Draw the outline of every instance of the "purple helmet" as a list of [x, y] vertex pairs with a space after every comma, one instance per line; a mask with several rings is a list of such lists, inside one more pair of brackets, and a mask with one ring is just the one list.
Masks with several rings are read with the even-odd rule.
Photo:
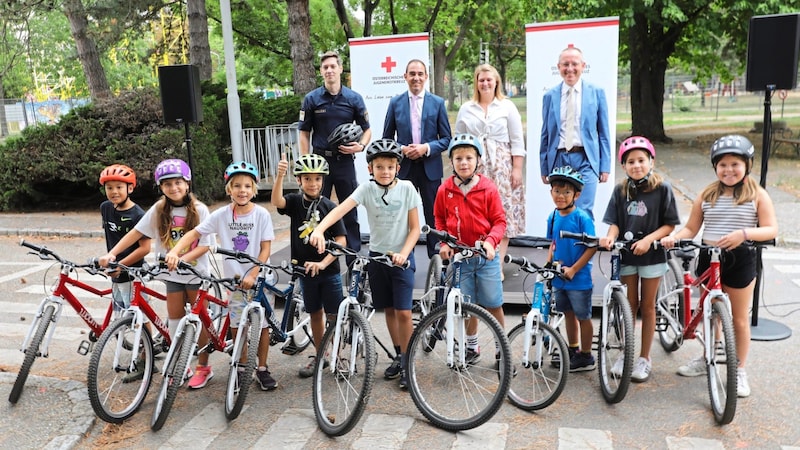
[[160, 184], [164, 180], [172, 178], [182, 178], [187, 181], [191, 181], [191, 170], [186, 162], [180, 159], [167, 159], [158, 164], [154, 172], [154, 177], [157, 184]]

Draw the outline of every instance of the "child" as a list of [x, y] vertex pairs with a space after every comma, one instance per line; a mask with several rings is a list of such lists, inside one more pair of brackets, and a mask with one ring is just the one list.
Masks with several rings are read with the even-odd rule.
[[[316, 249], [305, 242], [304, 238], [313, 232], [320, 220], [336, 207], [335, 203], [321, 195], [325, 175], [329, 175], [329, 166], [324, 157], [316, 154], [301, 155], [294, 163], [293, 173], [296, 177], [301, 193], [292, 193], [283, 195], [282, 182], [288, 168], [288, 161], [283, 157], [278, 164], [278, 170], [271, 196], [271, 204], [278, 208], [279, 213], [291, 217], [291, 257], [306, 268], [306, 277], [300, 279], [305, 306], [311, 317], [311, 326], [315, 347], [319, 348], [325, 329], [325, 313], [335, 316], [343, 296], [330, 295], [331, 292], [342, 292], [342, 282], [338, 258], [330, 254], [319, 254]], [[325, 238], [334, 240], [341, 245], [346, 245], [346, 231], [342, 221], [336, 221], [325, 233]], [[307, 364], [299, 370], [299, 377], [306, 378], [312, 376], [317, 356], [311, 355]]]
[[[738, 362], [737, 379], [737, 397], [749, 397], [750, 391], [745, 366], [749, 350], [750, 336], [749, 309], [751, 305], [755, 283], [757, 259], [752, 248], [744, 244], [748, 241], [766, 241], [776, 238], [778, 229], [773, 203], [768, 193], [749, 176], [753, 164], [754, 148], [748, 139], [739, 135], [728, 135], [718, 139], [711, 148], [711, 161], [718, 179], [706, 187], [693, 203], [689, 219], [685, 227], [672, 236], [661, 240], [665, 248], [672, 248], [677, 240], [694, 238], [703, 226], [702, 242], [717, 246], [725, 250], [722, 254], [721, 277], [722, 289], [730, 296]], [[679, 368], [678, 373], [684, 376], [698, 376], [707, 373], [704, 358], [700, 357]], [[696, 270], [698, 275], [703, 273], [710, 265], [710, 255], [701, 251]]]
[[[455, 136], [450, 142], [448, 152], [455, 173], [439, 187], [434, 205], [434, 213], [436, 229], [447, 232], [463, 243], [483, 242], [486, 258], [478, 257], [465, 260], [461, 270], [461, 289], [465, 297], [483, 307], [493, 315], [504, 329], [503, 294], [500, 262], [495, 249], [500, 243], [506, 230], [506, 217], [497, 187], [490, 179], [476, 173], [479, 159], [482, 155], [482, 145], [474, 135], [463, 133]], [[477, 320], [471, 320], [467, 327], [467, 342], [466, 359], [469, 364], [476, 364], [480, 358], [480, 349], [477, 343]], [[443, 260], [451, 259], [455, 251], [447, 245], [441, 245], [440, 254]], [[499, 360], [499, 350], [495, 348], [495, 356]]]
[[[110, 261], [115, 261], [124, 250], [143, 238], [155, 239], [155, 253], [165, 253], [174, 247], [180, 238], [207, 217], [209, 213], [206, 205], [196, 199], [190, 191], [191, 171], [187, 163], [179, 159], [170, 159], [159, 162], [154, 173], [154, 179], [164, 195], [145, 214], [132, 230], [125, 235], [107, 254], [100, 258], [100, 264], [104, 266]], [[193, 275], [182, 275], [172, 272], [158, 277], [166, 284], [168, 323], [170, 334], [174, 336], [178, 325], [185, 312], [184, 305], [195, 301], [199, 285], [195, 281]], [[205, 238], [199, 242], [193, 242], [179, 249], [185, 260], [192, 261], [202, 272], [208, 272], [208, 261], [203, 248], [197, 249], [198, 245], [204, 247], [210, 246], [211, 238]], [[188, 384], [192, 388], [199, 388], [204, 386], [209, 373], [204, 372], [194, 375]], [[187, 376], [192, 375], [189, 369]]]
[[413, 330], [411, 314], [415, 265], [413, 252], [420, 234], [418, 207], [422, 200], [411, 182], [396, 178], [402, 158], [401, 145], [390, 139], [382, 139], [371, 142], [366, 149], [366, 158], [373, 183], [363, 183], [346, 199], [326, 216], [311, 234], [309, 242], [322, 254], [325, 247], [325, 231], [355, 207], [361, 204], [366, 208], [370, 227], [370, 254], [390, 254], [395, 266], [402, 266], [409, 260], [409, 269], [405, 270], [401, 267], [390, 267], [380, 264], [370, 264], [367, 270], [375, 308], [385, 308], [385, 319], [397, 356], [384, 373], [386, 379], [400, 378], [399, 386], [406, 390], [408, 382], [405, 370], [406, 363], [405, 358], [408, 342]]
[[[638, 311], [641, 315], [641, 346], [639, 358], [635, 361], [631, 376], [633, 382], [648, 381], [652, 367], [650, 352], [654, 335], [656, 318], [655, 303], [661, 278], [667, 271], [666, 254], [663, 248], [657, 250], [653, 249], [653, 242], [671, 233], [680, 220], [672, 188], [659, 174], [653, 172], [655, 150], [648, 138], [633, 136], [623, 141], [619, 149], [618, 157], [627, 176], [615, 189], [609, 202], [603, 221], [610, 225], [606, 236], [598, 244], [608, 249], [619, 236], [631, 231], [636, 241], [631, 246], [630, 251], [622, 252], [620, 274], [621, 280], [627, 287], [627, 293], [634, 321]], [[621, 376], [624, 361], [620, 357], [611, 369], [612, 376]]]
[[[202, 238], [207, 238], [216, 233], [223, 248], [231, 248], [248, 254], [263, 262], [268, 261], [274, 234], [271, 216], [266, 209], [252, 202], [257, 195], [258, 169], [244, 160], [230, 164], [225, 171], [226, 192], [231, 198], [230, 206], [217, 209], [192, 230], [188, 231], [167, 255], [165, 259], [168, 267], [173, 271], [179, 260], [186, 260], [179, 250]], [[258, 348], [258, 368], [256, 372], [256, 378], [262, 390], [267, 391], [275, 389], [278, 385], [268, 369], [267, 362], [270, 340], [269, 325], [265, 319], [262, 323], [261, 335]], [[240, 286], [245, 289], [254, 287], [260, 268], [227, 257], [223, 262], [224, 277], [241, 276]], [[228, 305], [232, 335], [237, 335], [240, 318], [247, 301], [241, 290], [230, 293]], [[190, 380], [190, 387], [202, 387], [214, 375], [208, 363], [209, 352], [200, 352], [198, 356], [198, 365], [194, 373], [198, 382], [193, 386]], [[201, 347], [207, 343], [207, 336], [202, 336], [197, 345]], [[201, 250], [208, 251], [208, 245]]]
[[[569, 348], [569, 358], [570, 372], [589, 371], [595, 368], [595, 359], [591, 352], [593, 333], [592, 316], [592, 295], [593, 285], [591, 273], [592, 268], [591, 259], [596, 252], [596, 248], [574, 245], [573, 240], [560, 238], [560, 231], [566, 231], [594, 235], [595, 231], [593, 220], [585, 210], [576, 206], [575, 201], [580, 197], [584, 184], [581, 174], [569, 166], [555, 168], [547, 178], [551, 188], [551, 196], [556, 208], [548, 217], [547, 238], [552, 241], [548, 255], [548, 262], [558, 261], [561, 265], [566, 281], [559, 278], [553, 279], [553, 294], [556, 300], [556, 308], [565, 313], [565, 324]], [[551, 363], [555, 366], [560, 366], [560, 359], [554, 359]]]

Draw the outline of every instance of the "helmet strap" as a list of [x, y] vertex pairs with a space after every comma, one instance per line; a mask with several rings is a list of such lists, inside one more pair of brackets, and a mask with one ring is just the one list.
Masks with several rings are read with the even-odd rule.
[[388, 193], [389, 188], [396, 182], [397, 177], [395, 174], [395, 178], [389, 183], [384, 185], [379, 182], [373, 178], [372, 179], [371, 181], [373, 182], [384, 189], [384, 192], [381, 198], [385, 205], [389, 205], [385, 198]]
[[640, 188], [648, 183], [650, 175], [652, 174], [652, 169], [642, 178], [638, 180], [634, 180], [629, 175], [627, 178], [627, 200], [629, 201], [631, 200], [630, 196], [630, 192], [633, 191], [634, 193], [638, 192], [639, 188]]
[[463, 186], [469, 185], [475, 176], [477, 172], [477, 167], [470, 176], [466, 178], [462, 178], [454, 169], [453, 173], [454, 177], [458, 179], [461, 183], [462, 187]]

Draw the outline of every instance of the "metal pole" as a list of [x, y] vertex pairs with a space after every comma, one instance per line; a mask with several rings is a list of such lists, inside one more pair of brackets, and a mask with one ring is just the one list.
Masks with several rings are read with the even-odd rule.
[[227, 98], [228, 114], [233, 161], [238, 161], [244, 159], [240, 105], [236, 76], [233, 37], [231, 13], [230, 12], [230, 0], [220, 0], [221, 21], [222, 27], [224, 55], [228, 95], [227, 93]]

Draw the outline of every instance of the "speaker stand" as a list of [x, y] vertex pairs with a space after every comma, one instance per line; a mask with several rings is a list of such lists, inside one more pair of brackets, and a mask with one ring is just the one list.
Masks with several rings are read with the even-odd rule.
[[[185, 138], [184, 143], [187, 150], [187, 162], [189, 166], [191, 173], [194, 173], [193, 157], [192, 150], [192, 142], [190, 130], [190, 125], [189, 121], [184, 121], [185, 134]], [[190, 192], [191, 190], [191, 183], [190, 185]]]
[[[759, 302], [763, 278], [762, 247], [757, 245], [756, 251], [757, 276], [753, 296], [751, 323], [751, 340], [760, 341], [772, 341], [786, 339], [791, 336], [792, 330], [786, 325], [767, 319], [759, 318]], [[772, 134], [771, 103], [771, 98], [776, 85], [767, 85], [765, 91], [763, 130], [760, 184], [765, 190]]]

